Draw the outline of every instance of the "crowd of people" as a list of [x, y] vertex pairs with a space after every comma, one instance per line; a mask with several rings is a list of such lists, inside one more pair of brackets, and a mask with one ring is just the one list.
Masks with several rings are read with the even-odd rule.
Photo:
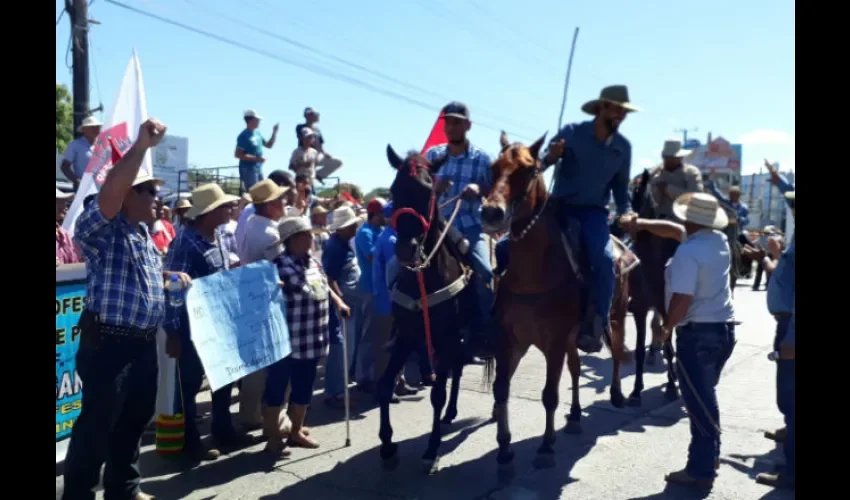
[[[166, 331], [168, 355], [180, 361], [179, 394], [173, 410], [186, 416], [184, 455], [197, 460], [215, 460], [224, 449], [257, 442], [247, 431], [262, 428], [267, 451], [278, 458], [292, 454], [291, 448], [318, 448], [306, 420], [319, 367], [324, 364], [324, 402], [335, 409], [344, 407], [345, 371], [350, 371], [358, 392], [367, 398], [388, 363], [386, 346], [392, 335], [391, 284], [399, 270], [394, 251], [397, 235], [387, 222], [393, 214], [393, 202], [377, 198], [363, 204], [344, 197], [323, 200], [313, 195], [314, 183], [341, 164], [324, 151], [324, 141], [317, 127], [318, 113], [307, 107], [304, 123], [295, 128], [298, 141], [288, 172], [277, 170], [262, 178], [263, 148], [274, 147], [278, 126], [267, 141], [258, 131], [261, 117], [252, 109], [245, 112], [246, 129], [237, 138], [236, 156], [247, 193], [241, 197], [226, 194], [217, 184], [203, 184], [169, 210], [157, 194], [162, 181], [139, 172], [143, 155], [164, 136], [167, 127], [153, 118], [142, 124], [136, 142], [113, 167], [98, 194], [85, 200], [73, 237], [60, 227], [70, 196], [57, 191], [57, 264], [88, 261], [86, 310], [80, 320], [81, 338], [76, 366], [84, 382], [83, 409], [73, 429], [65, 465], [65, 499], [91, 498], [105, 460], [104, 490], [142, 500], [152, 497], [139, 491], [138, 440], [153, 415], [157, 388], [155, 334], [160, 327]], [[648, 230], [670, 239], [665, 336], [677, 329], [678, 354], [691, 368], [692, 385], [681, 387], [687, 408], [708, 404], [705, 416], [691, 410], [692, 440], [686, 469], [667, 476], [670, 482], [701, 485], [713, 483], [719, 450], [719, 411], [713, 389], [734, 345], [734, 310], [729, 282], [729, 244], [722, 230], [732, 221], [743, 224], [740, 200], [704, 193], [700, 177], [682, 162], [681, 144], [665, 143], [662, 164], [651, 180], [663, 221], [640, 220], [629, 210], [628, 193], [631, 145], [617, 129], [629, 112], [635, 112], [624, 86], [609, 87], [582, 109], [594, 118], [564, 127], [550, 144], [542, 163], [563, 162], [553, 195], [565, 200], [566, 215], [582, 220], [582, 237], [593, 272], [594, 309], [582, 323], [582, 351], [598, 352], [602, 333], [609, 328], [611, 247], [608, 241], [607, 202], [613, 187], [619, 225], [631, 232]], [[204, 445], [195, 423], [195, 399], [202, 386], [203, 368], [191, 340], [185, 304], [174, 305], [165, 299], [164, 283], [174, 279], [189, 287], [192, 280], [265, 259], [278, 269], [292, 348], [290, 356], [239, 380], [239, 425], [234, 424], [229, 410], [232, 384], [212, 392], [212, 445]], [[469, 244], [479, 308], [474, 328], [484, 338], [499, 334], [491, 314], [494, 293], [493, 248], [481, 225], [481, 199], [494, 189], [490, 157], [466, 138], [471, 125], [468, 107], [455, 101], [442, 109], [448, 143], [426, 151], [427, 160], [446, 159], [436, 179], [445, 217], [455, 209], [450, 199], [461, 199], [454, 224]], [[794, 239], [784, 250], [769, 241], [749, 251], [769, 274], [768, 307], [777, 320], [778, 392], [787, 427], [771, 436], [785, 442], [786, 468], [779, 474], [759, 477], [766, 485], [794, 485]], [[421, 381], [410, 386], [402, 373], [396, 381], [396, 396], [414, 393], [433, 382], [424, 345], [415, 360]], [[496, 243], [497, 272], [507, 269], [508, 233]], [[794, 189], [771, 169], [772, 180], [794, 206]], [[708, 349], [714, 353], [710, 364], [699, 354]], [[607, 165], [604, 171], [593, 170], [596, 163]], [[109, 444], [109, 455], [96, 452]]]

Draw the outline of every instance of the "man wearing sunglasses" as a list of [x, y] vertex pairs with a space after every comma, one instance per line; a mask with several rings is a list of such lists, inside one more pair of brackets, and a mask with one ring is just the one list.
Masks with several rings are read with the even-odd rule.
[[627, 87], [623, 85], [613, 85], [602, 89], [599, 98], [589, 101], [582, 106], [582, 111], [594, 117], [590, 120], [566, 125], [552, 140], [543, 160], [544, 168], [560, 160], [561, 164], [555, 171], [553, 197], [560, 198], [563, 209], [562, 224], [571, 219], [577, 221], [580, 226], [579, 240], [590, 266], [590, 307], [585, 308], [578, 341], [578, 348], [587, 353], [600, 352], [603, 334], [611, 335], [609, 316], [614, 295], [615, 275], [613, 251], [608, 223], [608, 203], [613, 194], [618, 218], [631, 211], [628, 192], [632, 151], [631, 144], [618, 130], [628, 113], [640, 110], [630, 103]]
[[79, 319], [80, 342], [76, 360], [77, 372], [84, 385], [82, 410], [74, 425], [65, 462], [63, 499], [95, 499], [94, 489], [100, 481], [100, 468], [106, 462], [103, 484], [105, 497], [150, 500], [152, 496], [140, 492], [139, 449], [141, 435], [154, 414], [158, 381], [156, 334], [165, 317], [164, 281], [175, 275], [186, 285], [190, 281], [187, 275], [163, 270], [161, 258], [151, 239], [148, 227], [155, 222], [158, 187], [164, 182], [139, 171], [144, 155], [161, 141], [167, 127], [154, 118], [141, 124], [136, 142], [123, 155], [108, 174], [97, 196], [85, 205], [77, 221], [74, 238], [88, 263], [85, 308]]

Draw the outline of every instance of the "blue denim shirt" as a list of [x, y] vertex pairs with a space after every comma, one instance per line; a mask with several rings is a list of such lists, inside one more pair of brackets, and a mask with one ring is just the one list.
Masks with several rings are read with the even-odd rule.
[[376, 244], [381, 228], [366, 221], [357, 231], [354, 242], [356, 258], [361, 271], [360, 284], [360, 290], [366, 293], [374, 293], [374, 287], [372, 281], [372, 267], [376, 257]]
[[[767, 304], [769, 312], [773, 314], [786, 313], [790, 312], [792, 315], [785, 341], [793, 344], [795, 340], [795, 252], [796, 230], [790, 243], [780, 257], [768, 283], [767, 292]], [[793, 185], [787, 182], [784, 178], [780, 177], [780, 181], [777, 186], [783, 195], [788, 192], [795, 190]]]
[[599, 141], [595, 135], [593, 121], [586, 121], [581, 123], [567, 124], [551, 141], [565, 140], [565, 149], [558, 175], [554, 182], [553, 195], [565, 199], [568, 205], [596, 207], [606, 210], [612, 194], [617, 207], [617, 214], [621, 215], [630, 211], [628, 189], [632, 150], [630, 142], [617, 131], [608, 141]]

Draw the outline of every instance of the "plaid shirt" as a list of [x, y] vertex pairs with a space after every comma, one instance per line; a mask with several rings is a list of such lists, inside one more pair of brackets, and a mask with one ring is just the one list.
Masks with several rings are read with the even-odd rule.
[[[166, 258], [165, 268], [174, 272], [184, 272], [194, 279], [205, 277], [220, 271], [229, 269], [227, 254], [223, 246], [220, 229], [216, 227], [215, 238], [215, 243], [209, 241], [205, 238], [193, 227], [186, 226], [172, 242]], [[170, 333], [176, 331], [187, 337], [189, 333], [189, 324], [185, 304], [175, 307], [167, 303], [166, 308], [164, 328]]]
[[283, 291], [286, 318], [288, 326], [292, 351], [291, 356], [295, 359], [316, 359], [327, 355], [329, 343], [329, 286], [328, 281], [318, 262], [308, 256], [301, 258], [294, 258], [285, 251], [274, 259], [281, 280], [284, 284]]
[[104, 218], [97, 202], [86, 205], [77, 220], [74, 238], [87, 262], [87, 280], [86, 303], [89, 310], [99, 314], [101, 322], [111, 325], [144, 329], [160, 327], [164, 319], [165, 298], [162, 260], [144, 223], [134, 228], [120, 212], [111, 220]]
[[[437, 180], [449, 180], [453, 183], [449, 190], [441, 196], [439, 204], [444, 204], [447, 200], [460, 194], [466, 186], [473, 183], [479, 186], [482, 194], [488, 192], [492, 184], [491, 160], [487, 153], [478, 148], [468, 144], [466, 152], [458, 157], [449, 155], [447, 161], [438, 172]], [[482, 226], [480, 214], [481, 200], [464, 200], [454, 222], [455, 227], [462, 231], [472, 227], [478, 227]], [[441, 145], [430, 148], [426, 153], [426, 158], [431, 161], [448, 154], [447, 145]], [[444, 217], [449, 218], [456, 207], [454, 202], [446, 206], [442, 211]]]

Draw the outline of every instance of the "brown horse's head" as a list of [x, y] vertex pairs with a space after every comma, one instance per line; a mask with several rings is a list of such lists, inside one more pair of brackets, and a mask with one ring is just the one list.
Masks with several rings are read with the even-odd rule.
[[403, 265], [409, 265], [417, 261], [423, 254], [425, 238], [439, 217], [434, 177], [446, 160], [445, 156], [430, 162], [423, 156], [413, 152], [409, 153], [406, 158], [401, 158], [389, 144], [387, 150], [388, 163], [396, 170], [396, 177], [390, 189], [393, 202], [393, 216], [390, 222], [397, 232], [398, 237], [395, 249], [398, 262]]
[[545, 196], [545, 187], [542, 182], [534, 183], [541, 173], [537, 158], [544, 141], [546, 133], [530, 146], [526, 146], [519, 143], [510, 144], [506, 135], [503, 131], [500, 137], [502, 149], [496, 161], [492, 163], [493, 185], [487, 198], [483, 203], [481, 212], [483, 227], [486, 232], [492, 233], [508, 229], [512, 218], [521, 216], [526, 210], [530, 213], [540, 196]]

